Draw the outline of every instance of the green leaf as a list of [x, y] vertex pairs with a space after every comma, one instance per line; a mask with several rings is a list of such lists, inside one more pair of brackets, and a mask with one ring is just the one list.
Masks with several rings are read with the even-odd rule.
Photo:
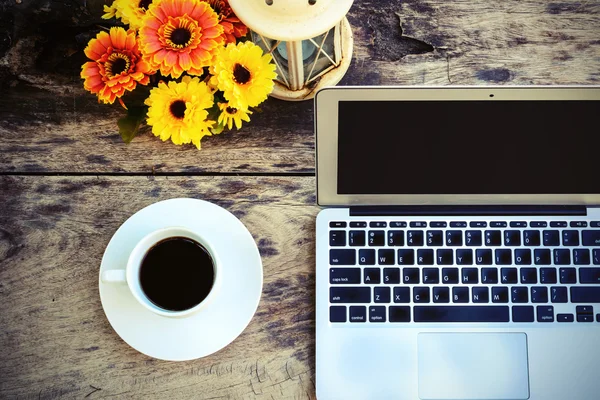
[[223, 124], [219, 124], [210, 129], [211, 133], [214, 135], [222, 133], [225, 127], [225, 125]]
[[146, 115], [148, 107], [129, 107], [128, 111], [126, 116], [118, 120], [117, 124], [119, 128], [119, 132], [122, 138], [125, 143], [130, 143], [137, 134], [139, 130], [140, 126]]

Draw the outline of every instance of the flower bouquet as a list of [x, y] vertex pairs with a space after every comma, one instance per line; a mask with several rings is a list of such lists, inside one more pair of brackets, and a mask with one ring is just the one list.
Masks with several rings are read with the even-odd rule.
[[176, 145], [193, 143], [199, 150], [202, 136], [221, 133], [225, 129], [240, 128], [243, 121], [249, 122], [252, 109], [264, 101], [272, 90], [276, 74], [270, 53], [265, 55], [260, 47], [247, 40], [248, 29], [235, 15], [226, 0], [115, 0], [111, 6], [105, 6], [105, 19], [116, 17], [129, 28], [113, 27], [91, 39], [84, 51], [90, 61], [83, 64], [81, 74], [85, 89], [97, 95], [99, 102], [112, 104], [117, 100], [127, 111], [127, 115], [118, 121], [119, 131], [125, 142], [131, 142], [145, 118], [154, 135], [165, 141], [169, 139]]

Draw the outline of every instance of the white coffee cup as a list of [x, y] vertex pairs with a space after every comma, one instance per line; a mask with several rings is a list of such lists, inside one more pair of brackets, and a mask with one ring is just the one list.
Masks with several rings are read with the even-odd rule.
[[[134, 297], [140, 304], [149, 310], [159, 315], [167, 317], [183, 317], [188, 316], [202, 309], [214, 299], [220, 287], [221, 275], [220, 266], [220, 262], [216, 253], [208, 241], [199, 234], [182, 227], [170, 227], [154, 231], [142, 238], [136, 245], [129, 256], [127, 264], [125, 269], [119, 269], [107, 270], [102, 273], [101, 278], [102, 282], [107, 283], [126, 283]], [[145, 294], [141, 286], [140, 277], [140, 269], [145, 256], [152, 247], [159, 242], [172, 237], [182, 237], [190, 239], [200, 244], [208, 253], [212, 257], [214, 272], [214, 278], [212, 287], [209, 293], [200, 303], [193, 307], [182, 311], [173, 311], [162, 308], [153, 303]]]

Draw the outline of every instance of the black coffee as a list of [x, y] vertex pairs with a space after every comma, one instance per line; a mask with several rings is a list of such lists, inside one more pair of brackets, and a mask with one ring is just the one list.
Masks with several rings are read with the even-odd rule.
[[140, 270], [140, 276], [141, 288], [150, 301], [160, 308], [172, 311], [181, 311], [189, 309], [197, 305], [207, 297], [212, 288], [214, 280], [214, 266], [212, 258], [205, 248], [195, 241], [184, 237], [172, 237], [163, 240], [154, 245], [145, 255]]

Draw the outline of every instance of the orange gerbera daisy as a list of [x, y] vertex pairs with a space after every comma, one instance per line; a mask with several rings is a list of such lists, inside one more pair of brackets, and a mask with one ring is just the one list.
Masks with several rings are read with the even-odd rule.
[[135, 31], [126, 32], [122, 27], [112, 27], [109, 33], [103, 31], [99, 33], [95, 39], [91, 39], [84, 51], [86, 55], [93, 62], [86, 62], [82, 67], [82, 71], [80, 75], [84, 80], [84, 88], [92, 93], [97, 94], [99, 101], [112, 104], [116, 99], [121, 97], [127, 91], [132, 91], [138, 83], [145, 85], [149, 83], [149, 76], [152, 72], [149, 65], [143, 60], [136, 41]]
[[213, 9], [219, 16], [220, 24], [224, 29], [223, 36], [226, 43], [235, 43], [236, 39], [244, 36], [248, 33], [248, 29], [236, 16], [230, 6], [228, 0], [204, 0], [210, 4]]
[[208, 3], [198, 0], [154, 0], [142, 21], [142, 27], [139, 32], [140, 36], [140, 46], [145, 58], [153, 69], [159, 69], [163, 75], [170, 75], [177, 79], [184, 71], [194, 75], [201, 75], [204, 67], [210, 64], [214, 52], [223, 42], [222, 34], [224, 29], [219, 23], [219, 18]]

